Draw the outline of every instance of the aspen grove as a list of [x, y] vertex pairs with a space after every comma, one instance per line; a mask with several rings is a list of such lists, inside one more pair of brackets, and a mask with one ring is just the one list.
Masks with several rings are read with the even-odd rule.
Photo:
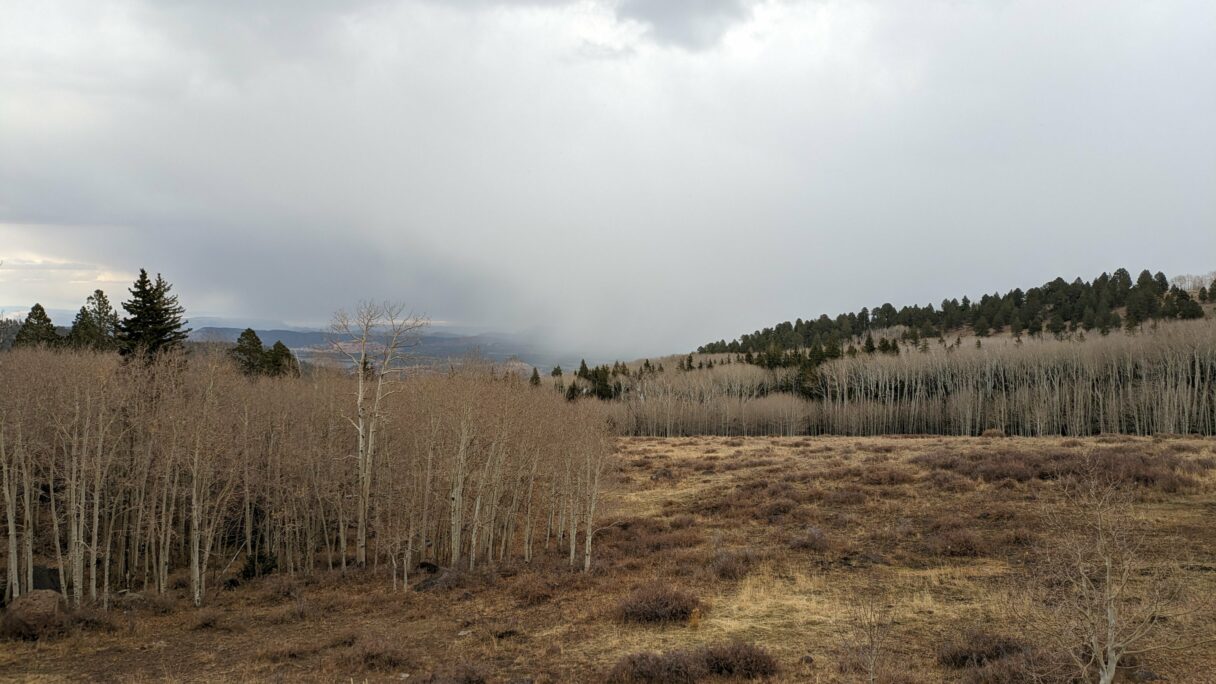
[[[220, 579], [243, 565], [299, 575], [366, 562], [390, 568], [393, 589], [405, 590], [407, 570], [421, 561], [469, 569], [510, 559], [528, 561], [539, 548], [557, 546], [571, 565], [590, 569], [601, 475], [611, 448], [609, 426], [598, 402], [573, 402], [477, 363], [447, 372], [396, 377], [375, 408], [379, 432], [370, 455], [355, 426], [360, 378], [353, 372], [317, 369], [298, 377], [247, 377], [218, 348], [160, 355], [149, 362], [125, 362], [115, 354], [22, 348], [0, 356], [0, 463], [8, 597], [18, 597], [33, 586], [35, 559], [52, 559], [70, 604], [109, 604], [118, 591], [167, 591], [171, 573], [188, 568], [190, 598], [201, 606]], [[351, 554], [359, 515], [366, 514], [367, 556]]]

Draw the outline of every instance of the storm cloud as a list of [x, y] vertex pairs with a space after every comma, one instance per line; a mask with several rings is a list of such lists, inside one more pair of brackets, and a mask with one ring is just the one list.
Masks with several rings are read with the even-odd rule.
[[534, 330], [559, 346], [606, 358], [677, 352], [781, 320], [1037, 284], [1057, 275], [1087, 277], [1122, 266], [1186, 273], [1216, 269], [1216, 4], [1209, 2], [875, 2], [704, 0], [699, 2], [421, 1], [409, 2], [0, 1], [0, 300], [0, 307], [74, 308], [98, 285], [115, 298], [140, 266], [166, 274], [192, 313], [316, 323], [361, 298], [394, 298], [445, 322], [508, 331]]

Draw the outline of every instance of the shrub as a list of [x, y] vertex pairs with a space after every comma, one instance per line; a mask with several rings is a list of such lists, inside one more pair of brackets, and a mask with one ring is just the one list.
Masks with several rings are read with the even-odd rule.
[[725, 677], [737, 679], [756, 679], [775, 675], [779, 670], [777, 660], [762, 647], [742, 642], [732, 642], [703, 647], [695, 650], [680, 650], [663, 653], [644, 652], [627, 655], [612, 668], [607, 677], [608, 684], [691, 684], [702, 681], [709, 677]]
[[696, 522], [696, 518], [694, 516], [687, 514], [681, 514], [670, 518], [668, 521], [668, 525], [671, 530], [678, 530], [690, 528], [694, 526]]
[[935, 555], [949, 557], [973, 557], [981, 555], [983, 545], [979, 535], [969, 530], [958, 528], [938, 530], [927, 541], [929, 551]]
[[982, 629], [970, 628], [941, 646], [938, 651], [938, 663], [952, 668], [977, 667], [982, 666], [990, 662], [1021, 653], [1026, 650], [1025, 644], [1017, 639], [995, 634]]
[[716, 553], [710, 563], [710, 570], [719, 580], [738, 580], [743, 578], [749, 571], [755, 559], [754, 553], [746, 550], [741, 551], [720, 551]]
[[358, 640], [353, 647], [338, 658], [339, 665], [350, 670], [362, 671], [385, 672], [397, 670], [410, 666], [411, 661], [401, 648], [382, 635], [371, 637], [365, 635]]
[[806, 550], [818, 552], [822, 552], [827, 551], [830, 547], [830, 542], [824, 532], [819, 528], [815, 526], [810, 526], [801, 534], [795, 537], [790, 543], [791, 548], [797, 550]]
[[756, 512], [756, 517], [772, 521], [790, 513], [796, 509], [798, 505], [796, 501], [788, 498], [782, 498], [770, 501], [757, 507]]
[[67, 631], [70, 624], [68, 616], [60, 610], [52, 612], [18, 610], [10, 607], [0, 618], [0, 638], [7, 640], [22, 640], [31, 641], [45, 639], [60, 635]]
[[513, 593], [522, 606], [536, 606], [547, 602], [553, 598], [556, 588], [553, 582], [540, 575], [530, 574], [519, 579], [514, 587]]
[[609, 684], [694, 684], [702, 680], [706, 674], [703, 661], [695, 654], [684, 651], [675, 651], [663, 654], [651, 653], [636, 653], [625, 656], [611, 669], [606, 679]]
[[265, 579], [263, 584], [264, 588], [264, 597], [271, 602], [290, 599], [297, 599], [300, 595], [300, 589], [297, 583], [291, 577], [279, 574], [275, 574]]
[[652, 584], [640, 588], [622, 600], [618, 605], [616, 611], [618, 618], [625, 622], [648, 623], [667, 623], [687, 621], [694, 610], [700, 606], [700, 600], [692, 594], [661, 584]]
[[975, 488], [975, 484], [969, 479], [948, 471], [942, 470], [934, 470], [925, 480], [938, 489], [944, 492], [959, 493], [970, 491]]
[[219, 611], [211, 608], [205, 608], [198, 611], [196, 615], [191, 629], [196, 631], [205, 630], [216, 629], [220, 626], [221, 615]]
[[705, 669], [713, 675], [747, 679], [754, 679], [776, 675], [779, 669], [776, 659], [763, 648], [750, 643], [735, 642], [709, 646], [700, 651]]
[[302, 621], [312, 616], [315, 612], [312, 605], [308, 603], [301, 598], [297, 598], [291, 605], [284, 607], [276, 612], [270, 614], [267, 621], [272, 624], [287, 624]]
[[915, 476], [906, 469], [888, 465], [866, 468], [861, 475], [862, 482], [869, 485], [875, 485], [890, 486], [909, 483], [915, 480]]
[[1004, 430], [1000, 428], [993, 427], [984, 430], [980, 436], [984, 438], [1002, 438], [1007, 436]]
[[274, 573], [277, 569], [277, 558], [274, 554], [269, 554], [259, 551], [258, 553], [246, 556], [244, 564], [239, 574], [242, 580], [248, 581], [249, 580]]

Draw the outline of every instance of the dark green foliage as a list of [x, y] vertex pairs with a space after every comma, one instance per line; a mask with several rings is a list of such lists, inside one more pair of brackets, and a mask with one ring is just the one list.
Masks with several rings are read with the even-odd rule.
[[118, 316], [104, 292], [96, 289], [77, 314], [67, 338], [68, 344], [74, 347], [102, 351], [111, 351], [117, 348], [117, 340], [119, 321]]
[[60, 339], [51, 320], [43, 307], [39, 304], [35, 303], [13, 339], [13, 347], [55, 346], [59, 343]]
[[266, 352], [261, 340], [254, 330], [247, 328], [239, 336], [235, 346], [229, 353], [231, 357], [242, 372], [247, 375], [257, 375], [263, 373]]
[[550, 373], [551, 377], [562, 377], [563, 373], [562, 369], [560, 365], [554, 367]]
[[246, 581], [259, 577], [269, 575], [277, 570], [277, 557], [272, 554], [267, 554], [262, 552], [246, 555], [244, 564], [240, 572], [240, 577]]
[[128, 315], [119, 325], [118, 339], [120, 353], [125, 356], [140, 355], [149, 357], [181, 347], [191, 330], [184, 327], [182, 316], [184, 309], [178, 302], [177, 296], [170, 294], [171, 286], [159, 273], [153, 282], [142, 268], [139, 275], [130, 291], [132, 299], [122, 304]]
[[539, 386], [541, 383], [541, 381], [538, 369], [535, 368], [534, 367], [529, 381], [530, 385], [535, 386]]
[[[1134, 282], [1127, 269], [1118, 269], [1112, 274], [1104, 273], [1088, 283], [1078, 278], [1070, 282], [1060, 278], [1029, 290], [1015, 289], [1003, 294], [984, 294], [977, 302], [967, 298], [944, 300], [938, 305], [894, 307], [889, 302], [873, 309], [863, 308], [857, 312], [784, 323], [740, 336], [737, 340], [712, 342], [699, 348], [698, 352], [744, 354], [744, 361], [767, 367], [811, 367], [840, 356], [840, 345], [861, 337], [860, 351], [870, 354], [878, 352], [898, 353], [898, 341], [889, 341], [885, 349], [876, 344], [871, 331], [903, 325], [905, 331], [900, 340], [916, 345], [923, 338], [944, 337], [946, 332], [969, 330], [980, 337], [1007, 329], [1013, 334], [1040, 335], [1044, 330], [1060, 337], [1072, 332], [1095, 330], [1105, 333], [1124, 324], [1131, 331], [1147, 320], [1202, 318], [1202, 307], [1186, 292], [1169, 286], [1165, 274], [1142, 271]], [[1215, 282], [1205, 295], [1209, 301], [1214, 299]], [[1122, 317], [1115, 310], [1126, 306], [1126, 315]]]
[[273, 346], [265, 353], [263, 364], [263, 372], [268, 375], [277, 377], [282, 376], [297, 376], [301, 373], [298, 361], [286, 345], [277, 340]]

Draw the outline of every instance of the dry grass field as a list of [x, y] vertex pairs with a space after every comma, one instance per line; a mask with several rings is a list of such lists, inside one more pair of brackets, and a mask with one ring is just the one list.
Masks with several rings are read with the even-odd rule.
[[[446, 575], [439, 582], [415, 572], [410, 581], [437, 585], [403, 594], [390, 591], [384, 567], [352, 575], [272, 576], [215, 595], [201, 611], [188, 607], [184, 585], [176, 601], [132, 601], [106, 618], [49, 641], [0, 643], [0, 679], [28, 681], [416, 681], [455, 682], [724, 681], [755, 673], [777, 682], [867, 682], [865, 654], [877, 652], [880, 682], [1025, 682], [1022, 661], [1038, 659], [1036, 635], [1026, 617], [1041, 554], [1057, 541], [1043, 531], [1078, 463], [1098, 462], [1105, 471], [1136, 484], [1136, 516], [1150, 531], [1145, 555], [1152, 563], [1178, 565], [1187, 603], [1201, 610], [1155, 626], [1176, 644], [1216, 634], [1212, 608], [1200, 604], [1216, 590], [1216, 447], [1211, 439], [1109, 437], [1086, 439], [957, 438], [950, 437], [621, 439], [596, 539], [595, 566], [589, 575], [566, 570], [563, 552], [553, 548], [531, 565]], [[1202, 646], [1181, 652], [1157, 651], [1132, 660], [1126, 681], [1216, 682], [1216, 651]], [[627, 657], [649, 652], [667, 657]]]

